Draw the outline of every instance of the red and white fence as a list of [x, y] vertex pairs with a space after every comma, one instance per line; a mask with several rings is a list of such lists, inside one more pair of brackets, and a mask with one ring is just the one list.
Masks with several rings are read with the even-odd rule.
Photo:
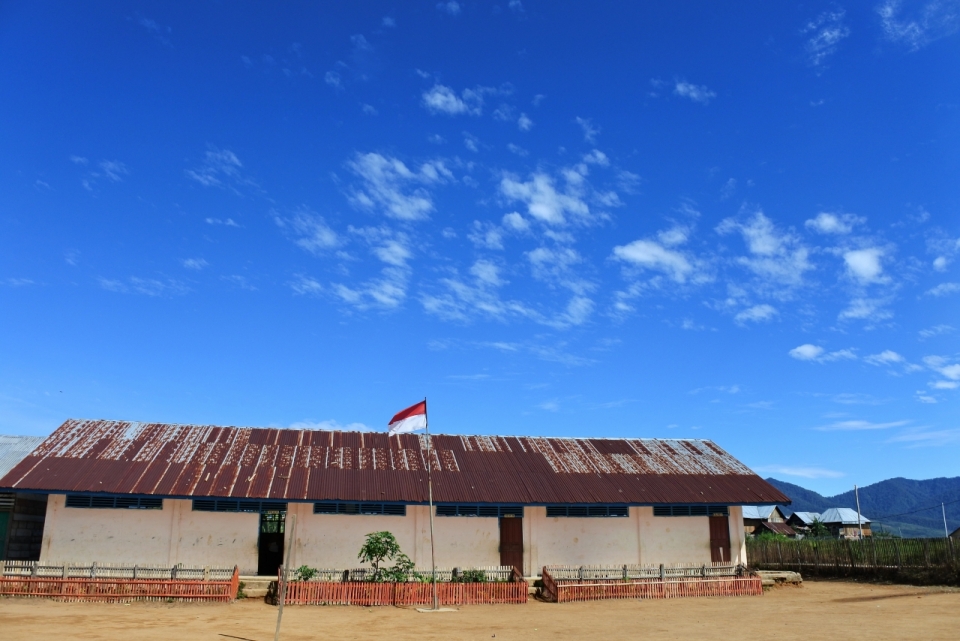
[[[226, 602], [236, 599], [239, 586], [239, 573], [236, 567], [228, 579], [210, 578], [210, 570], [200, 569], [201, 576], [208, 578], [192, 579], [172, 578], [168, 579], [100, 577], [92, 576], [73, 578], [67, 568], [62, 571], [60, 577], [38, 575], [36, 571], [29, 575], [0, 575], [0, 596], [47, 598], [66, 601], [104, 601], [111, 602], [134, 601], [201, 601]], [[137, 568], [148, 572], [151, 568]], [[183, 574], [191, 574], [190, 569]]]
[[[284, 601], [286, 605], [325, 605], [394, 606], [432, 605], [433, 587], [431, 583], [395, 583], [291, 581], [287, 583]], [[510, 604], [527, 603], [528, 587], [526, 581], [518, 582], [472, 583], [437, 583], [439, 605]]]
[[656, 599], [713, 596], [760, 596], [763, 592], [761, 579], [757, 576], [691, 577], [667, 579], [555, 579], [545, 566], [542, 576], [543, 587], [543, 595], [546, 600], [556, 602], [568, 602], [610, 599]]

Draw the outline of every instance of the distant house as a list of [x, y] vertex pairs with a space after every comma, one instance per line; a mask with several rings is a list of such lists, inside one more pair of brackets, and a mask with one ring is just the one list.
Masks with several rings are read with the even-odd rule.
[[760, 524], [765, 522], [782, 523], [786, 522], [784, 515], [778, 506], [743, 506], [743, 520], [745, 533], [752, 535]]
[[960, 527], [957, 528], [957, 529], [952, 532], [949, 536], [954, 539], [960, 540]]
[[763, 521], [754, 529], [754, 536], [765, 532], [769, 532], [773, 534], [778, 534], [792, 538], [796, 538], [797, 533], [791, 526], [784, 522]]
[[872, 536], [870, 525], [870, 520], [861, 515], [859, 526], [857, 511], [849, 508], [830, 508], [821, 515], [821, 520], [825, 526], [829, 529], [832, 535], [839, 538], [854, 539], [859, 538], [861, 525], [864, 537]]
[[[0, 491], [0, 560], [39, 560], [43, 529], [43, 515], [46, 509], [46, 495], [40, 494]], [[43, 439], [42, 437], [0, 435], [0, 479], [25, 458]]]
[[809, 512], [793, 512], [786, 522], [789, 525], [795, 530], [803, 532], [811, 529], [816, 518], [822, 521], [821, 513]]

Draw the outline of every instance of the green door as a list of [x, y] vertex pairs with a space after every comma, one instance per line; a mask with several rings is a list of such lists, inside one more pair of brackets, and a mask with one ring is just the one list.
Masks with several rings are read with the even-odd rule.
[[8, 525], [10, 520], [11, 514], [10, 512], [0, 512], [0, 559], [5, 559], [5, 553]]

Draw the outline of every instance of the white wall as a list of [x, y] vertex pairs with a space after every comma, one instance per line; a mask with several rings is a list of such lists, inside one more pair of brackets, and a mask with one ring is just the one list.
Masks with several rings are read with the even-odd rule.
[[[65, 495], [51, 495], [48, 501], [41, 558], [42, 562], [84, 562], [209, 566], [239, 566], [242, 573], [256, 573], [259, 514], [193, 512], [191, 500], [164, 500], [162, 510], [137, 510], [64, 508]], [[526, 575], [538, 574], [544, 565], [698, 563], [710, 563], [708, 517], [654, 517], [652, 507], [630, 507], [629, 517], [589, 518], [561, 517], [547, 519], [545, 506], [526, 506], [523, 520], [524, 570]], [[297, 515], [296, 543], [292, 564], [329, 568], [361, 568], [357, 555], [367, 533], [388, 530], [396, 536], [402, 549], [420, 569], [430, 568], [429, 512], [426, 506], [407, 506], [407, 516], [341, 515], [314, 515], [312, 503], [289, 503], [287, 539], [291, 538], [292, 515]], [[499, 565], [499, 522], [495, 517], [434, 517], [437, 567], [471, 567]], [[730, 507], [729, 526], [733, 561], [746, 562], [741, 507]]]
[[191, 500], [163, 500], [163, 510], [65, 508], [65, 494], [51, 494], [48, 499], [40, 561], [54, 563], [110, 563], [202, 566], [239, 566], [241, 573], [256, 573], [259, 514], [194, 512]]

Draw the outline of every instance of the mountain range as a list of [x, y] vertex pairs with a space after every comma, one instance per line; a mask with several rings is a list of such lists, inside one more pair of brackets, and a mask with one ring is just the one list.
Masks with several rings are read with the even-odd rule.
[[[944, 519], [940, 504], [944, 502], [947, 526], [950, 532], [960, 527], [960, 477], [917, 480], [894, 478], [859, 488], [860, 509], [864, 517], [870, 519], [875, 532], [883, 530], [906, 537], [942, 537], [944, 533]], [[835, 496], [825, 497], [816, 492], [791, 483], [772, 478], [765, 479], [792, 499], [792, 505], [779, 507], [787, 516], [794, 511], [822, 512], [831, 507], [857, 508], [856, 500], [853, 489]]]

